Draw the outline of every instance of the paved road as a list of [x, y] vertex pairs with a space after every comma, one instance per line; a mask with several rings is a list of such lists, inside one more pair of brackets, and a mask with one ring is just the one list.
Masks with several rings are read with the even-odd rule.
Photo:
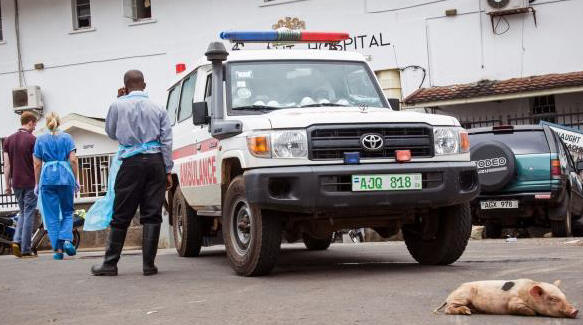
[[432, 310], [442, 302], [449, 292], [462, 282], [486, 279], [512, 279], [524, 277], [550, 282], [560, 278], [571, 301], [579, 307], [583, 307], [583, 247], [563, 244], [565, 240], [547, 239], [521, 239], [516, 243], [506, 243], [501, 240], [472, 241], [460, 262], [448, 267], [423, 267], [414, 263], [403, 243], [335, 244], [326, 252], [306, 252], [301, 245], [285, 245], [279, 265], [271, 276], [259, 278], [241, 278], [233, 274], [221, 247], [206, 249], [200, 258], [179, 258], [172, 249], [162, 251], [158, 259], [161, 274], [148, 278], [141, 276], [141, 256], [135, 251], [127, 252], [120, 263], [120, 277], [100, 278], [88, 275], [89, 266], [100, 261], [96, 253], [85, 253], [73, 259], [57, 262], [46, 254], [34, 260], [18, 260], [10, 256], [0, 256], [0, 324], [28, 324], [212, 324], [582, 324], [583, 320], [565, 320], [503, 316], [476, 315], [469, 317], [432, 314]]

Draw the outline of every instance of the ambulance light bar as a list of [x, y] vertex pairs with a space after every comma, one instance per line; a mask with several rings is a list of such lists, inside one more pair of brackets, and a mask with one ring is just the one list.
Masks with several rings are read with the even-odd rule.
[[332, 32], [315, 32], [295, 30], [268, 30], [264, 31], [229, 31], [221, 32], [220, 35], [221, 39], [228, 40], [235, 43], [256, 42], [284, 42], [288, 43], [295, 42], [330, 43], [334, 43], [351, 38], [348, 33]]

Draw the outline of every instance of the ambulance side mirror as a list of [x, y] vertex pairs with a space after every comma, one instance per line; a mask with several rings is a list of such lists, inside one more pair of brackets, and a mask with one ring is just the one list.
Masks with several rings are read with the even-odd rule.
[[193, 121], [194, 125], [201, 125], [208, 124], [210, 121], [210, 116], [209, 116], [207, 103], [204, 101], [202, 102], [194, 102], [193, 105], [192, 109], [193, 113]]

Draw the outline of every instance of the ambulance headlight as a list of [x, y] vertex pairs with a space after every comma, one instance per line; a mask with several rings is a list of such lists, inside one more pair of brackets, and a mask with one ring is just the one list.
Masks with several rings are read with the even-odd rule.
[[467, 132], [463, 128], [459, 127], [436, 127], [433, 129], [434, 137], [434, 147], [436, 155], [445, 155], [452, 154], [465, 153], [469, 152], [469, 140]]
[[247, 142], [250, 153], [255, 157], [264, 158], [306, 158], [308, 153], [307, 135], [305, 130], [284, 130], [280, 131], [275, 131], [263, 132], [259, 134], [252, 134], [247, 137]]
[[302, 158], [307, 157], [308, 149], [306, 130], [287, 130], [285, 131], [277, 131], [272, 133], [271, 136], [272, 150], [273, 158]]

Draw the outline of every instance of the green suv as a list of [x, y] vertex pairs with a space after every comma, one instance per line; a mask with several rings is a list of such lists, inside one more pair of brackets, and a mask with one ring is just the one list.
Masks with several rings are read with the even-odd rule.
[[583, 214], [583, 199], [582, 180], [579, 173], [583, 163], [576, 164], [559, 136], [547, 126], [537, 125], [523, 125], [519, 126], [503, 126], [469, 129], [471, 148], [471, 160], [476, 164], [481, 188], [480, 194], [471, 204], [473, 220], [474, 224], [485, 225], [485, 235], [489, 238], [499, 238], [503, 227], [550, 226], [554, 237], [566, 237], [572, 234], [574, 222]]

